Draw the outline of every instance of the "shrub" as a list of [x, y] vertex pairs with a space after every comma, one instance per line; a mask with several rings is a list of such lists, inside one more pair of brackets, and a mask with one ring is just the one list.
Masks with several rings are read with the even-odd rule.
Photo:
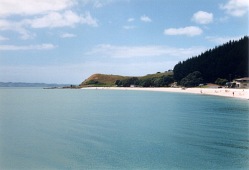
[[229, 81], [227, 79], [217, 78], [215, 82], [215, 84], [222, 85], [223, 86]]

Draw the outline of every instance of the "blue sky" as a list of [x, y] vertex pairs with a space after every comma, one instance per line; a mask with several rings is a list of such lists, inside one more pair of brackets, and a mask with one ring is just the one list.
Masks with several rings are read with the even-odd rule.
[[92, 74], [97, 73], [139, 76], [157, 72], [163, 72], [173, 68], [178, 62], [197, 55], [206, 50], [222, 44], [230, 40], [237, 40], [248, 34], [248, 15], [249, 1], [244, 0], [124, 0], [11, 0], [0, 0], [0, 81], [25, 82], [64, 83], [78, 84]]

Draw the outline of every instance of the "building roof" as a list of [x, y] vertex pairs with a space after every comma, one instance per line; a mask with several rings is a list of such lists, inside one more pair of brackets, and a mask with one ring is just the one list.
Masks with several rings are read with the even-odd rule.
[[243, 77], [245, 78], [234, 79], [237, 81], [249, 81], [249, 77]]

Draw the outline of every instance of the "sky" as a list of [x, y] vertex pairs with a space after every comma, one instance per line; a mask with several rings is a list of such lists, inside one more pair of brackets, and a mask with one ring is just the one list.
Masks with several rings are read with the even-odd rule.
[[238, 40], [248, 34], [248, 18], [249, 0], [243, 0], [20, 0], [0, 0], [0, 82], [33, 82], [79, 84], [90, 75], [97, 73], [132, 76], [142, 76], [148, 74], [170, 70], [179, 62], [198, 55], [207, 50], [223, 44], [230, 40]]

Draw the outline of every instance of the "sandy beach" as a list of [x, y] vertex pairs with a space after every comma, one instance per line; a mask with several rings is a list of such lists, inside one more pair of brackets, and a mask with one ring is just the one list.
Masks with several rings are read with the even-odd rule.
[[212, 95], [219, 96], [236, 98], [249, 100], [249, 89], [237, 89], [219, 88], [184, 88], [186, 89], [178, 88], [151, 88], [127, 87], [86, 87], [88, 88], [83, 88], [81, 89], [98, 90], [134, 90], [151, 91], [170, 92], [186, 93], [190, 93], [204, 95]]

